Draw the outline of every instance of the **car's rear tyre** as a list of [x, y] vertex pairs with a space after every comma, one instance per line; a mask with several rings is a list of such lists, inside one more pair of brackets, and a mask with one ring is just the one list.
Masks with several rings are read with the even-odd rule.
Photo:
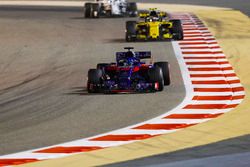
[[100, 10], [99, 4], [93, 3], [86, 3], [85, 6], [84, 12], [85, 18], [99, 18]]
[[169, 21], [173, 23], [173, 28], [172, 26], [171, 31], [173, 35], [173, 39], [176, 40], [183, 40], [184, 36], [183, 34], [183, 30], [181, 22], [181, 20], [171, 20]]
[[154, 65], [160, 67], [162, 70], [164, 82], [164, 85], [170, 85], [171, 81], [170, 72], [170, 67], [168, 62], [158, 62], [154, 63]]
[[126, 24], [126, 41], [129, 42], [135, 41], [136, 37], [136, 21], [127, 21]]
[[99, 4], [92, 4], [92, 18], [99, 18], [100, 9]]
[[98, 63], [97, 65], [97, 69], [102, 69], [110, 64], [106, 63]]
[[103, 70], [102, 71], [103, 75], [105, 72], [105, 67], [109, 65], [108, 63], [100, 63], [98, 64], [97, 65], [97, 69]]
[[137, 8], [137, 4], [134, 2], [129, 2], [131, 3], [127, 3], [127, 12], [130, 17], [136, 17], [138, 15]]
[[85, 18], [90, 18], [91, 16], [91, 10], [92, 4], [90, 3], [85, 3], [84, 10], [84, 14]]
[[166, 24], [162, 24], [159, 28], [159, 34], [161, 39], [164, 39], [164, 35], [168, 33], [169, 33], [169, 29], [168, 26], [170, 25]]
[[88, 93], [98, 93], [98, 90], [96, 86], [88, 81], [87, 84], [87, 89]]
[[152, 68], [151, 67], [148, 71], [148, 74], [150, 82], [154, 84], [157, 83], [158, 83], [158, 91], [163, 91], [164, 87], [164, 82], [162, 69], [160, 67], [156, 66]]

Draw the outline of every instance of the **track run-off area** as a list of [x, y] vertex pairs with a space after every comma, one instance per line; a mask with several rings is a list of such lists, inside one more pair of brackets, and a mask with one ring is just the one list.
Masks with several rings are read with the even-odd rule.
[[[85, 152], [123, 144], [127, 144], [132, 142], [157, 136], [161, 134], [174, 132], [180, 129], [201, 123], [216, 117], [234, 108], [240, 103], [244, 96], [244, 91], [232, 68], [219, 46], [216, 40], [200, 19], [194, 13], [181, 13], [172, 13], [172, 16], [183, 20], [185, 35], [185, 40], [180, 42], [172, 42], [174, 52], [168, 58], [169, 60], [172, 55], [177, 60], [181, 70], [182, 78], [184, 78], [184, 83], [186, 91], [186, 97], [182, 103], [172, 110], [165, 110], [166, 114], [157, 117], [149, 121], [145, 122], [106, 134], [62, 144], [45, 148], [4, 156], [1, 157], [3, 165], [9, 165], [3, 162], [16, 164], [42, 160], [52, 158], [63, 157], [67, 155], [81, 152]], [[170, 45], [166, 43], [147, 43], [147, 47], [154, 45], [154, 47], [165, 46]], [[142, 47], [143, 44], [135, 44]], [[116, 42], [120, 40], [112, 40]], [[153, 96], [156, 97], [157, 93]]]

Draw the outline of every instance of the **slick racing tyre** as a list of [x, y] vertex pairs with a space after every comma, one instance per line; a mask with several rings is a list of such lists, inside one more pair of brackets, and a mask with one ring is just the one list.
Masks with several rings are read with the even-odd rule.
[[164, 82], [164, 85], [170, 85], [171, 82], [170, 77], [170, 70], [169, 63], [167, 62], [157, 62], [155, 63], [154, 64], [154, 65], [160, 67], [162, 70]]
[[105, 67], [109, 65], [108, 63], [100, 63], [98, 64], [97, 65], [97, 69], [103, 70], [102, 71], [103, 75], [105, 72]]
[[98, 87], [95, 85], [94, 85], [88, 81], [87, 84], [87, 89], [88, 93], [98, 93]]
[[180, 20], [171, 20], [169, 21], [173, 23], [173, 27], [172, 27], [171, 31], [173, 35], [173, 39], [176, 40], [183, 40], [184, 36], [183, 37], [183, 32], [182, 25]]
[[137, 10], [137, 4], [134, 2], [129, 2], [131, 3], [127, 3], [127, 10], [128, 16], [132, 17], [136, 17], [138, 13]]
[[136, 37], [136, 21], [127, 21], [126, 24], [126, 41], [129, 42], [135, 41]]
[[99, 4], [92, 4], [92, 18], [99, 18]]
[[88, 72], [88, 81], [92, 84], [100, 84], [101, 82], [102, 74], [102, 70], [98, 69], [90, 69]]
[[90, 69], [88, 72], [88, 78], [87, 87], [88, 93], [97, 93], [99, 89], [99, 86], [101, 82], [102, 76], [102, 71], [99, 69]]
[[109, 65], [108, 63], [98, 63], [97, 65], [97, 69], [102, 69]]
[[86, 3], [85, 6], [84, 15], [85, 13], [85, 18], [98, 18], [99, 16], [99, 4], [90, 3]]
[[149, 69], [148, 72], [150, 82], [156, 84], [154, 83], [158, 83], [158, 91], [163, 91], [164, 87], [164, 82], [162, 69], [160, 67], [156, 66], [154, 67]]
[[84, 14], [85, 18], [90, 18], [91, 16], [91, 12], [92, 4], [90, 3], [85, 3]]

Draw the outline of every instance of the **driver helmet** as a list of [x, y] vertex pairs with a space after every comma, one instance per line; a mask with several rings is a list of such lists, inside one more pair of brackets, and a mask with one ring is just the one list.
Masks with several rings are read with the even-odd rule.
[[150, 14], [150, 16], [155, 17], [157, 17], [157, 12], [155, 11], [151, 11]]
[[130, 51], [126, 52], [125, 56], [126, 54], [126, 58], [134, 58], [135, 56], [134, 52]]
[[151, 16], [147, 18], [147, 21], [150, 22], [154, 22], [160, 20], [158, 19], [160, 18]]
[[127, 60], [125, 59], [121, 59], [120, 61], [119, 59], [118, 66], [127, 66], [128, 64]]

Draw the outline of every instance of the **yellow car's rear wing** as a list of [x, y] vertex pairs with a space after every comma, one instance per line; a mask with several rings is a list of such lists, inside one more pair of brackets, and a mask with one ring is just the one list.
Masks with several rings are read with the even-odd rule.
[[158, 13], [157, 8], [149, 8], [149, 11], [144, 11], [139, 14], [140, 19], [141, 18], [144, 18], [149, 17], [151, 12], [156, 12], [158, 16], [159, 17], [163, 17], [161, 18], [167, 17], [167, 13], [165, 12], [161, 12], [163, 11], [159, 12]]
[[139, 14], [140, 19], [141, 18], [145, 18], [149, 16], [149, 13], [147, 12], [143, 12]]
[[165, 12], [160, 12], [159, 15], [161, 17], [167, 17], [167, 13]]
[[156, 11], [158, 9], [156, 8], [149, 8], [150, 11]]

